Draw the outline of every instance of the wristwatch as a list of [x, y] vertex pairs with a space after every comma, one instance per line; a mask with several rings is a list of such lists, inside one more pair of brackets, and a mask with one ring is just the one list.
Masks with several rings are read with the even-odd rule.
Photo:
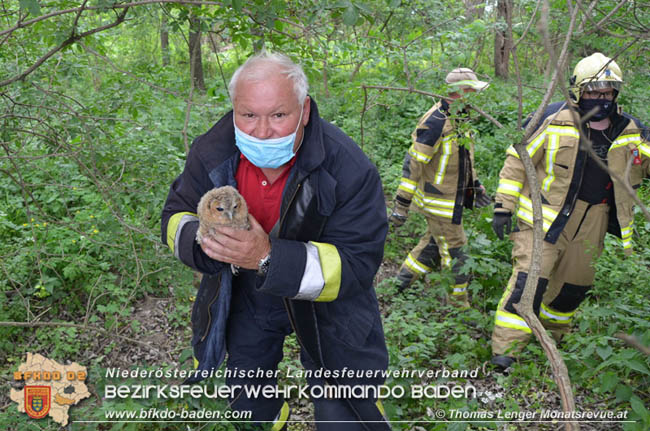
[[271, 253], [269, 252], [266, 256], [260, 259], [258, 265], [257, 275], [261, 276], [265, 276], [267, 274], [270, 263]]

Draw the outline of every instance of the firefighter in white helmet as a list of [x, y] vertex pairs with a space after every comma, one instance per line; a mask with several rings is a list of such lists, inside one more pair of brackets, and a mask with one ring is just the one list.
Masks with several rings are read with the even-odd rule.
[[[559, 102], [550, 105], [525, 147], [534, 163], [541, 188], [544, 237], [540, 278], [535, 291], [533, 309], [557, 341], [570, 330], [572, 318], [591, 287], [595, 273], [593, 263], [602, 251], [605, 233], [609, 232], [621, 238], [625, 253], [632, 253], [633, 199], [622, 184], [596, 161], [595, 156], [622, 179], [626, 174], [626, 166], [631, 166], [627, 180], [635, 190], [650, 172], [650, 130], [637, 119], [619, 109], [616, 102], [623, 83], [622, 73], [616, 62], [600, 53], [595, 53], [578, 62], [570, 79], [572, 103]], [[493, 364], [502, 369], [509, 367], [531, 336], [531, 329], [512, 306], [522, 298], [531, 260], [533, 233], [532, 229], [533, 215], [529, 184], [521, 160], [511, 145], [501, 172], [494, 212], [493, 227], [499, 239], [508, 232], [513, 243], [512, 257], [513, 271], [497, 309], [492, 337]], [[517, 225], [510, 234], [512, 214], [517, 216]], [[580, 124], [575, 122], [573, 109], [580, 118]], [[593, 149], [593, 153], [586, 150], [587, 145]]]

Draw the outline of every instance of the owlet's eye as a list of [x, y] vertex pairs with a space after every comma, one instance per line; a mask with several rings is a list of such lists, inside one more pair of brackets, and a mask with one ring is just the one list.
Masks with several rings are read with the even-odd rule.
[[221, 207], [217, 207], [217, 209], [216, 207], [217, 211], [221, 212], [225, 210]]

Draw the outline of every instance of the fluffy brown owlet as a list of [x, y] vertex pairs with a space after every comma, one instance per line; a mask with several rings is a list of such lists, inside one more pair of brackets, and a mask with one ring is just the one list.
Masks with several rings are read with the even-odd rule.
[[223, 186], [211, 190], [205, 193], [200, 200], [198, 205], [197, 212], [199, 220], [199, 228], [196, 235], [196, 240], [200, 244], [204, 236], [214, 236], [216, 227], [221, 226], [225, 226], [247, 230], [251, 228], [248, 218], [248, 210], [246, 202], [239, 192], [233, 186]]

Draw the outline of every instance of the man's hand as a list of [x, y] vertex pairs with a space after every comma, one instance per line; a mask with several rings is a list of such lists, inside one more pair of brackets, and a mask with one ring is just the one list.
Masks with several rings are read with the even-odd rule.
[[484, 186], [481, 185], [475, 189], [475, 194], [474, 207], [478, 209], [478, 208], [482, 208], [491, 204], [493, 199], [487, 194]]
[[392, 211], [389, 217], [389, 221], [394, 228], [398, 228], [404, 224], [408, 216], [408, 212], [409, 210], [408, 206], [404, 205], [395, 200]]
[[509, 234], [511, 231], [511, 221], [512, 213], [508, 212], [495, 212], [493, 216], [492, 226], [494, 231], [499, 239], [504, 240], [504, 231], [505, 229], [505, 234]]
[[216, 229], [216, 233], [214, 237], [204, 237], [201, 243], [201, 247], [206, 254], [211, 258], [225, 263], [229, 263], [241, 268], [256, 270], [261, 259], [268, 255], [271, 249], [270, 239], [260, 224], [253, 216], [249, 214], [249, 219], [251, 226], [250, 230], [237, 229], [229, 227], [220, 227]]

